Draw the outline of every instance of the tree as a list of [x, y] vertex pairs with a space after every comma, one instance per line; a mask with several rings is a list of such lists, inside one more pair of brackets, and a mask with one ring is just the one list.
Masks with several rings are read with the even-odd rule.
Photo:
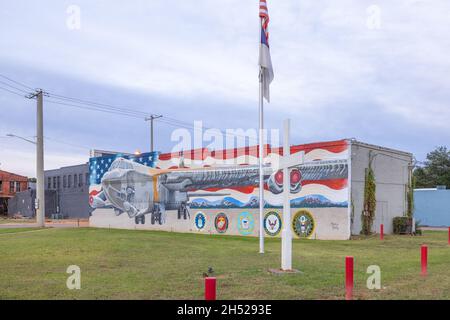
[[416, 168], [414, 171], [414, 176], [417, 188], [432, 188], [438, 185], [444, 185], [450, 188], [450, 150], [443, 146], [440, 146], [431, 152], [427, 154], [427, 159], [424, 163], [424, 166]]

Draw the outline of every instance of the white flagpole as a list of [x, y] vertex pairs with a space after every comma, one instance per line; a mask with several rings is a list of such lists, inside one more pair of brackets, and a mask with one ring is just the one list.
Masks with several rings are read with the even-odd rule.
[[264, 254], [264, 216], [263, 218], [264, 210], [264, 177], [263, 166], [264, 148], [263, 119], [264, 121], [263, 114], [263, 74], [262, 67], [260, 67], [259, 80], [259, 220], [260, 224], [259, 233], [259, 239], [260, 249], [259, 253]]
[[[290, 191], [290, 181], [289, 168], [287, 165], [283, 165], [283, 212], [282, 235], [281, 258], [281, 270], [286, 271], [292, 270], [292, 242], [291, 219]], [[283, 159], [289, 159], [291, 154], [290, 151], [290, 119], [286, 119], [284, 122], [283, 154]]]

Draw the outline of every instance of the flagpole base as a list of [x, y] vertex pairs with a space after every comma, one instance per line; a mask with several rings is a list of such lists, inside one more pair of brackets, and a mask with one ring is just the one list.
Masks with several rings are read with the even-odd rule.
[[292, 274], [302, 274], [304, 273], [299, 270], [295, 269], [286, 270], [278, 269], [269, 269], [268, 272], [274, 275]]

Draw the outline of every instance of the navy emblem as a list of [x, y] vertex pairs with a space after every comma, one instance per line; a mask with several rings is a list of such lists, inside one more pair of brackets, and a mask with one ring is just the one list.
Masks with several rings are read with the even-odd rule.
[[264, 228], [267, 234], [271, 236], [275, 236], [280, 232], [282, 225], [281, 217], [278, 213], [273, 211], [274, 212], [269, 212], [265, 215], [264, 222]]

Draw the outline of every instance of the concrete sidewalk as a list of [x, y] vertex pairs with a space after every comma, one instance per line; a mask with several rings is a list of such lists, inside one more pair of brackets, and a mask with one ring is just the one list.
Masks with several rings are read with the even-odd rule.
[[447, 231], [448, 229], [448, 227], [420, 227], [421, 230], [436, 231]]
[[[45, 227], [64, 228], [90, 227], [89, 226], [89, 221], [87, 220], [65, 220], [51, 221], [47, 220], [45, 223]], [[0, 229], [19, 228], [36, 228], [39, 226], [35, 223], [16, 223], [10, 222], [12, 223], [8, 223], [0, 224]]]

